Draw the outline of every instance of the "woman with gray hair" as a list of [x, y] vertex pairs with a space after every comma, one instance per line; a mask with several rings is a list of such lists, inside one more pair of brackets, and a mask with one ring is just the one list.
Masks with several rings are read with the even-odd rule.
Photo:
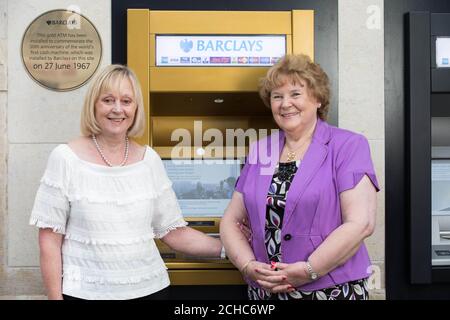
[[167, 299], [167, 288], [170, 283], [167, 270], [154, 241], [158, 237], [172, 249], [191, 255], [219, 257], [223, 251], [221, 241], [188, 227], [182, 216], [176, 197], [159, 156], [151, 147], [140, 145], [129, 138], [141, 136], [145, 125], [144, 105], [139, 82], [133, 71], [123, 65], [111, 65], [102, 70], [93, 80], [86, 96], [81, 119], [82, 136], [55, 148], [50, 155], [35, 201], [29, 223], [39, 228], [39, 236], [41, 271], [49, 299]]

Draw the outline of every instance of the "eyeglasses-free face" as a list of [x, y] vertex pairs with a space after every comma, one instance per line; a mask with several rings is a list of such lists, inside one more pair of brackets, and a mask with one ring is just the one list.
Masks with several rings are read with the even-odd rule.
[[129, 79], [126, 78], [121, 80], [118, 85], [102, 93], [95, 104], [95, 117], [101, 130], [101, 134], [112, 136], [125, 136], [129, 128], [132, 126], [136, 112], [137, 106], [132, 85]]
[[320, 106], [320, 104], [315, 97], [310, 94], [306, 83], [302, 81], [299, 83], [294, 83], [289, 79], [287, 77], [282, 86], [272, 90], [270, 97], [271, 108], [274, 119], [280, 128], [284, 131], [290, 133], [300, 132], [311, 127], [317, 121], [317, 110]]

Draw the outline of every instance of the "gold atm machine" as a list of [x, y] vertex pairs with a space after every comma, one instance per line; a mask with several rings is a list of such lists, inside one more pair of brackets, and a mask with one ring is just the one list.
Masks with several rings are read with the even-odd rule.
[[[264, 106], [258, 95], [257, 89], [258, 81], [275, 62], [286, 53], [304, 53], [314, 58], [314, 12], [310, 10], [276, 11], [163, 11], [144, 9], [129, 9], [127, 13], [127, 63], [136, 73], [142, 85], [147, 123], [145, 134], [139, 142], [150, 145], [162, 158], [180, 203], [183, 214], [189, 225], [203, 232], [218, 236], [220, 219], [227, 205], [248, 149], [249, 142], [270, 132], [270, 128], [276, 128], [270, 110]], [[158, 240], [157, 244], [168, 268], [172, 286], [201, 286], [240, 285], [245, 284], [240, 273], [227, 259], [202, 259], [185, 256], [171, 250]]]

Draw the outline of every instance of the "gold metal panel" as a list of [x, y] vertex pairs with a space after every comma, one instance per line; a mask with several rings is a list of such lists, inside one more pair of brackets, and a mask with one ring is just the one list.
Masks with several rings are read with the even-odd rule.
[[248, 92], [257, 91], [258, 79], [264, 76], [269, 68], [265, 67], [188, 67], [152, 67], [150, 70], [150, 83], [149, 90], [160, 92], [185, 92], [189, 91], [194, 92]]
[[[248, 147], [224, 147], [222, 153], [225, 158], [233, 159], [237, 158], [241, 158], [245, 157], [248, 153]], [[153, 149], [158, 153], [161, 158], [172, 158], [175, 153], [173, 150], [174, 147], [160, 146], [153, 146]], [[184, 159], [187, 158], [194, 158], [203, 159], [205, 156], [197, 154], [197, 147], [192, 147], [188, 150], [190, 151], [186, 150], [186, 153], [180, 154], [176, 154], [177, 156], [176, 158]]]
[[286, 11], [203, 11], [150, 11], [150, 28], [152, 33], [157, 34], [291, 34], [291, 13]]
[[[173, 146], [183, 142], [183, 145], [189, 146], [196, 145], [194, 140], [200, 140], [200, 141], [204, 147], [212, 142], [203, 139], [204, 132], [209, 129], [216, 129], [222, 132], [224, 139], [223, 143], [225, 145], [226, 129], [243, 128], [245, 131], [249, 126], [249, 118], [245, 117], [239, 118], [227, 116], [216, 116], [212, 117], [204, 116], [201, 117], [187, 116], [174, 117], [170, 116], [165, 117], [153, 116], [151, 125], [153, 130], [153, 142], [155, 146]], [[178, 129], [184, 129], [190, 132], [190, 141], [172, 141], [172, 133]], [[195, 129], [200, 131], [201, 136], [197, 137], [196, 138]], [[201, 127], [195, 124], [196, 122], [201, 124]]]
[[[144, 103], [145, 114], [148, 116], [150, 114], [149, 95], [149, 90], [148, 92], [150, 78], [149, 75], [149, 63], [150, 55], [149, 36], [150, 32], [149, 27], [149, 9], [127, 9], [127, 64], [136, 74], [141, 84]], [[140, 138], [135, 140], [139, 143], [151, 145], [151, 139], [149, 127], [149, 119], [147, 118], [144, 135]]]
[[238, 270], [218, 270], [210, 269], [208, 270], [169, 270], [169, 275], [172, 285], [228, 285], [232, 284], [234, 285], [245, 284], [241, 274]]
[[313, 61], [314, 59], [314, 10], [292, 10], [292, 35], [293, 53], [297, 54], [301, 53], [306, 54], [310, 56]]
[[288, 54], [292, 54], [292, 35], [286, 35], [286, 53]]
[[217, 116], [236, 116], [245, 117], [266, 116], [272, 118], [272, 114], [270, 109], [264, 105], [257, 92], [168, 92], [160, 93], [152, 91], [150, 96], [152, 108], [152, 114], [149, 116], [196, 116], [200, 115]]
[[150, 52], [150, 56], [149, 63], [150, 67], [155, 67], [156, 63], [155, 65], [156, 59], [155, 60], [156, 52], [156, 39], [155, 34], [150, 34], [149, 37]]

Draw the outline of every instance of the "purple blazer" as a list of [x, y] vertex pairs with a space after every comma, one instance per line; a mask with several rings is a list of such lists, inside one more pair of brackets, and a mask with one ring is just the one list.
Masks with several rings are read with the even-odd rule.
[[[379, 189], [372, 162], [368, 142], [364, 136], [342, 129], [331, 126], [319, 119], [311, 143], [292, 182], [286, 201], [281, 237], [281, 251], [283, 262], [290, 263], [305, 261], [330, 233], [342, 224], [342, 219], [339, 193], [355, 187], [364, 175], [368, 176], [377, 190]], [[247, 161], [236, 184], [235, 190], [243, 194], [244, 201], [253, 235], [252, 248], [257, 260], [262, 262], [269, 263], [264, 241], [265, 235], [266, 201], [275, 166], [285, 142], [284, 134], [281, 130], [279, 133], [262, 139], [252, 145]], [[346, 263], [315, 281], [300, 287], [301, 290], [317, 290], [370, 276], [370, 260], [365, 246], [363, 243], [356, 253]], [[268, 161], [268, 155], [272, 155], [272, 161]]]

